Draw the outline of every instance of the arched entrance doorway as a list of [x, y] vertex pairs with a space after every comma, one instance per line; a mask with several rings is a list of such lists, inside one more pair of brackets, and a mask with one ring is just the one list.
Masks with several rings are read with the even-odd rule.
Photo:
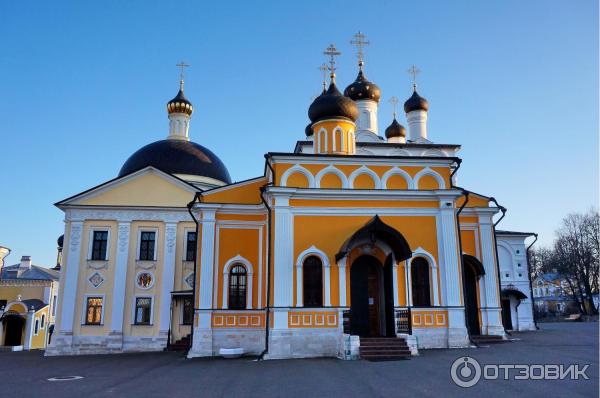
[[[375, 216], [366, 224], [352, 235], [342, 246], [336, 256], [336, 261], [351, 257], [350, 272], [350, 328], [349, 333], [363, 337], [377, 337], [384, 336], [395, 337], [394, 302], [394, 280], [393, 276], [394, 262], [399, 262], [405, 260], [411, 256], [412, 252], [405, 238], [396, 230], [383, 222], [379, 217]], [[361, 254], [349, 256], [350, 252], [358, 248]], [[377, 250], [379, 254], [373, 255]]]
[[376, 258], [370, 255], [362, 255], [353, 262], [350, 270], [351, 316], [351, 325], [352, 333], [364, 337], [395, 336], [394, 323], [392, 265], [390, 256], [386, 261], [385, 266]]
[[481, 335], [481, 330], [479, 316], [478, 293], [477, 284], [478, 280], [485, 272], [482, 263], [476, 258], [469, 255], [463, 255], [464, 288], [465, 302], [465, 315], [467, 319], [467, 324], [469, 335]]
[[4, 314], [2, 318], [3, 328], [5, 332], [4, 339], [4, 346], [17, 346], [22, 345], [22, 341], [25, 323], [24, 317], [17, 313], [11, 313], [9, 312]]
[[502, 319], [503, 325], [505, 330], [518, 330], [518, 308], [520, 301], [526, 299], [527, 297], [524, 293], [517, 289], [513, 285], [509, 285], [501, 290]]

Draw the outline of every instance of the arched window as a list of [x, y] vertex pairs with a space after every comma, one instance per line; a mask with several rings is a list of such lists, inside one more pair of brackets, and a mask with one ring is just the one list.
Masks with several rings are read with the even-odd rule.
[[231, 268], [229, 276], [229, 293], [228, 308], [238, 310], [246, 308], [247, 275], [247, 270], [242, 264], [234, 264]]
[[322, 307], [323, 303], [323, 271], [322, 262], [318, 256], [310, 256], [303, 262], [303, 303], [304, 307]]
[[413, 306], [418, 307], [427, 307], [431, 306], [430, 279], [429, 264], [423, 257], [418, 257], [411, 261], [412, 294]]

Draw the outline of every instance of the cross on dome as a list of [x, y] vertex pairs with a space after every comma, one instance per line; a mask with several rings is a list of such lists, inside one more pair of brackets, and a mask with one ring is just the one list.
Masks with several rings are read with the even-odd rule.
[[365, 41], [366, 37], [361, 31], [359, 31], [353, 36], [355, 39], [350, 41], [350, 44], [356, 46], [357, 50], [357, 55], [359, 63], [359, 68], [360, 66], [361, 70], [364, 64], [364, 55], [363, 48], [371, 43], [369, 42], [371, 41], [366, 40]]
[[415, 65], [412, 65], [408, 70], [407, 72], [412, 76], [413, 85], [413, 89], [417, 90], [416, 89], [416, 79], [417, 75], [421, 72]]
[[334, 44], [330, 44], [323, 53], [325, 55], [329, 57], [330, 59], [328, 68], [330, 72], [330, 76], [332, 80], [335, 79], [335, 72], [336, 68], [335, 66], [336, 60], [335, 62], [335, 57], [341, 55], [341, 52], [337, 50], [337, 49]]
[[180, 88], [183, 89], [184, 80], [184, 76], [185, 68], [191, 66], [188, 64], [186, 64], [183, 60], [179, 63], [175, 65], [180, 68]]

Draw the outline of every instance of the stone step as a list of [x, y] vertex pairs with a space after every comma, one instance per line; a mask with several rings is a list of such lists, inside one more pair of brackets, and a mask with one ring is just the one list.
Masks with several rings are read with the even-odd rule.
[[360, 353], [362, 357], [362, 355], [393, 354], [406, 354], [410, 356], [411, 352], [408, 348], [406, 349], [398, 349], [386, 348], [368, 349], [360, 348]]
[[411, 351], [404, 339], [391, 337], [390, 338], [382, 337], [376, 337], [372, 338], [361, 338], [359, 348], [360, 358], [371, 361], [388, 361], [406, 359], [410, 359], [411, 355]]
[[361, 355], [361, 359], [362, 359], [375, 362], [376, 361], [387, 361], [404, 360], [408, 360], [412, 357], [411, 356], [410, 354], [403, 354], [399, 355], [393, 354], [387, 354], [383, 353], [385, 354]]
[[504, 339], [503, 338], [502, 336], [492, 335], [477, 335], [475, 336], [471, 336], [471, 339], [474, 343], [479, 344], [499, 344], [506, 343], [509, 341]]

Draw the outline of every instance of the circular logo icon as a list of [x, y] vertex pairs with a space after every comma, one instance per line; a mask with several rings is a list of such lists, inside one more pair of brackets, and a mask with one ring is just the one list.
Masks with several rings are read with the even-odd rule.
[[474, 386], [480, 380], [482, 372], [480, 364], [473, 358], [467, 356], [456, 359], [453, 363], [451, 369], [451, 377], [455, 384], [461, 387], [466, 388]]

